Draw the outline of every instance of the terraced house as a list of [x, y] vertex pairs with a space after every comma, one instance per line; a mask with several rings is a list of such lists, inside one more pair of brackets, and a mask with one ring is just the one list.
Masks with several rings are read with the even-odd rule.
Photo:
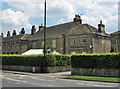
[[120, 30], [115, 32], [114, 32], [110, 34], [111, 36], [111, 47], [115, 47], [114, 48], [118, 49], [119, 53], [120, 51]]
[[[110, 52], [111, 48], [111, 46], [110, 35], [105, 32], [105, 25], [101, 23], [103, 22], [101, 20], [99, 25], [98, 23], [98, 29], [88, 24], [82, 24], [82, 20], [80, 16], [79, 15], [75, 15], [75, 17], [73, 20], [73, 21], [66, 23], [53, 26], [49, 27], [46, 28], [46, 44], [49, 44], [53, 46], [57, 52], [61, 53], [62, 54], [66, 54], [83, 53], [103, 53]], [[38, 49], [43, 48], [44, 44], [44, 29], [43, 25], [41, 25], [39, 26], [39, 30], [36, 32], [35, 26], [33, 25], [31, 30], [31, 34], [25, 34], [24, 30], [21, 31], [21, 34], [17, 35], [15, 35], [15, 31], [14, 31], [12, 36], [10, 36], [10, 32], [8, 32], [7, 37], [2, 37], [3, 41], [2, 43], [3, 45], [3, 53], [6, 54], [20, 54], [28, 50], [29, 49]]]
[[2, 35], [1, 33], [2, 43], [2, 53], [5, 54], [20, 54], [26, 51], [27, 51], [28, 43], [28, 39], [30, 38], [31, 34], [25, 34], [24, 28], [23, 27], [19, 35], [16, 35], [16, 31], [14, 30], [11, 36], [10, 31], [7, 32], [7, 37], [4, 37], [2, 32]]
[[[105, 33], [105, 25], [102, 24], [102, 22], [101, 20], [99, 25], [98, 23], [98, 29], [88, 24], [82, 24], [82, 20], [79, 15], [75, 15], [75, 17], [72, 22], [70, 22], [53, 26], [49, 27], [46, 28], [46, 43], [52, 45], [55, 49], [58, 52], [62, 54], [80, 53], [103, 53], [110, 52], [111, 47], [110, 36], [109, 34]], [[29, 46], [35, 49], [43, 48], [44, 40], [44, 31], [43, 26], [39, 26], [39, 31], [34, 34], [29, 40]]]

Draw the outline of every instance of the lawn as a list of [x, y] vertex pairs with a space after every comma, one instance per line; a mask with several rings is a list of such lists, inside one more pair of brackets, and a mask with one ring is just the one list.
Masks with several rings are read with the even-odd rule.
[[77, 79], [90, 80], [103, 81], [118, 82], [120, 82], [120, 78], [116, 78], [106, 77], [100, 77], [88, 76], [70, 76], [67, 78]]

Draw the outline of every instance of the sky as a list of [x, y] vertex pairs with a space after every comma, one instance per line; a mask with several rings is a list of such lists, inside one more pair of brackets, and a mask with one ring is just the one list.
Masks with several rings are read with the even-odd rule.
[[[105, 25], [105, 30], [107, 33], [111, 33], [117, 31], [118, 31], [118, 4], [119, 0], [47, 0], [47, 27], [60, 24], [69, 22], [73, 21], [75, 14], [77, 14], [81, 15], [83, 25], [84, 24], [86, 23], [98, 28], [98, 24], [100, 23], [100, 20], [102, 20], [104, 25]], [[42, 23], [44, 23], [44, 0], [2, 0], [0, 3], [0, 32], [3, 32], [6, 37], [7, 31], [13, 32], [13, 30], [14, 30], [18, 31], [17, 32], [18, 35], [19, 33], [23, 27], [24, 27], [27, 34], [30, 34], [32, 25], [35, 25], [37, 30], [38, 30], [39, 25]]]

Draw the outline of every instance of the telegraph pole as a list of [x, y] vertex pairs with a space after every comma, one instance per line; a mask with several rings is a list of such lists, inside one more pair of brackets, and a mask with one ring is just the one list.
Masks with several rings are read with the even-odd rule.
[[46, 50], [46, 0], [45, 0], [45, 4], [44, 17], [44, 63], [43, 72], [46, 72], [46, 56], [45, 58]]

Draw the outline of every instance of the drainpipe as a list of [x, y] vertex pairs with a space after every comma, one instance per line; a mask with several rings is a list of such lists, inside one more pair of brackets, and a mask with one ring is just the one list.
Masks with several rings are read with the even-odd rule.
[[66, 36], [67, 35], [63, 34], [63, 54], [66, 54]]

